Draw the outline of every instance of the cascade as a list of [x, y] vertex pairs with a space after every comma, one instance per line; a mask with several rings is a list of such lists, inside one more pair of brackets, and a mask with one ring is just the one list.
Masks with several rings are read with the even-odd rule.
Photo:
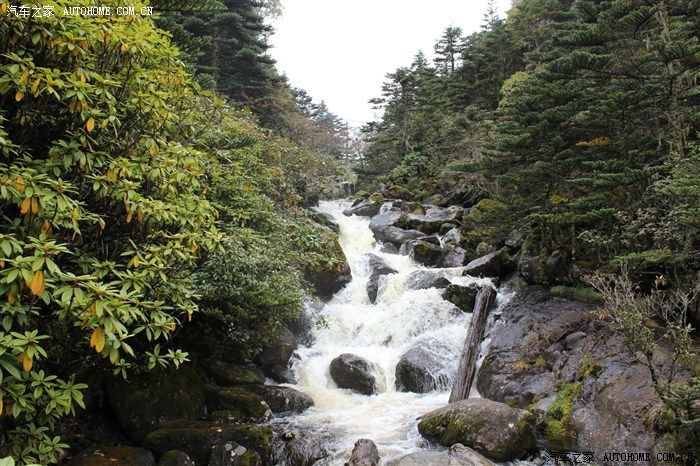
[[[346, 200], [321, 202], [319, 210], [332, 215], [340, 225], [339, 241], [349, 261], [353, 279], [314, 315], [319, 324], [315, 327], [311, 344], [307, 347], [300, 347], [292, 369], [298, 381], [296, 388], [310, 395], [316, 405], [303, 413], [283, 420], [286, 427], [313, 432], [322, 442], [328, 456], [316, 465], [340, 466], [349, 459], [355, 440], [366, 437], [376, 442], [383, 464], [388, 460], [428, 447], [416, 429], [416, 417], [447, 404], [470, 316], [442, 298], [440, 288], [410, 289], [406, 287], [407, 277], [419, 270], [430, 270], [439, 273], [453, 283], [464, 285], [471, 283], [491, 284], [490, 280], [461, 275], [464, 268], [428, 269], [406, 256], [381, 252], [381, 245], [376, 243], [369, 227], [369, 217], [343, 216], [342, 211], [350, 205]], [[397, 391], [395, 369], [403, 353], [417, 345], [421, 345], [447, 364], [432, 376], [444, 382], [436, 390], [422, 394]], [[329, 365], [333, 359], [344, 353], [350, 353], [372, 361], [379, 389], [377, 394], [368, 396], [337, 388], [329, 373]], [[370, 273], [366, 254], [372, 252], [398, 272], [381, 278], [376, 303], [371, 304], [366, 291]]]

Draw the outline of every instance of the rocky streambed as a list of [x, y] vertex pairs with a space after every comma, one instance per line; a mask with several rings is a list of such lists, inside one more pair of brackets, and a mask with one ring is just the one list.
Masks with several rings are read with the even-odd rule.
[[[669, 444], [651, 430], [660, 401], [649, 382], [648, 372], [597, 317], [597, 304], [552, 291], [541, 283], [568, 283], [571, 271], [565, 253], [552, 254], [544, 258], [524, 242], [524, 234], [516, 231], [496, 244], [483, 243], [476, 218], [498, 209], [495, 204], [482, 201], [470, 208], [430, 206], [403, 200], [385, 200], [375, 196], [325, 209], [318, 221], [339, 231], [349, 265], [335, 273], [310, 278], [323, 300], [309, 304], [307, 323], [315, 319], [323, 325], [292, 325], [283, 332], [284, 340], [245, 366], [222, 358], [203, 358], [174, 372], [115, 381], [104, 392], [123, 437], [100, 443], [96, 437], [85, 437], [85, 450], [67, 463], [73, 465], [115, 464], [151, 466], [288, 465], [483, 465], [519, 460], [529, 464], [545, 464], [543, 450], [593, 452], [599, 464], [605, 464], [601, 454], [612, 451], [669, 451]], [[508, 287], [492, 310], [472, 398], [450, 404], [447, 400], [478, 287], [501, 285]], [[655, 361], [662, 370], [670, 356], [662, 350]], [[346, 218], [363, 228], [347, 231]]]

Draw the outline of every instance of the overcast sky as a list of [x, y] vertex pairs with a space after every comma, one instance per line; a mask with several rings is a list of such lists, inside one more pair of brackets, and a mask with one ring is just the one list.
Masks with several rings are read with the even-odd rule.
[[[282, 0], [284, 11], [282, 17], [273, 22], [275, 32], [271, 39], [271, 54], [276, 61], [278, 70], [287, 76], [292, 86], [305, 89], [317, 103], [324, 100], [332, 112], [356, 127], [374, 119], [375, 113], [367, 102], [370, 98], [381, 96], [381, 86], [387, 74], [402, 66], [409, 66], [420, 49], [432, 60], [434, 45], [447, 27], [461, 27], [466, 34], [480, 30], [488, 0]], [[512, 0], [496, 0], [499, 16], [504, 18]]]

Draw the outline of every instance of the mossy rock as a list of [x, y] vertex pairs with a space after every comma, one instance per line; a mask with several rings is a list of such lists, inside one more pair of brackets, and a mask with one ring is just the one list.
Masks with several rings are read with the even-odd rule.
[[222, 361], [209, 359], [199, 361], [201, 365], [211, 377], [215, 380], [217, 384], [224, 386], [229, 386], [255, 384], [262, 384], [265, 380], [263, 376], [257, 373], [246, 366], [227, 363]]
[[392, 185], [383, 191], [383, 195], [387, 198], [392, 199], [397, 199], [409, 201], [416, 199], [412, 192], [408, 189], [402, 186], [398, 185]]
[[524, 457], [536, 447], [536, 416], [526, 411], [510, 407], [504, 404], [481, 398], [456, 402], [422, 416], [417, 428], [421, 435], [431, 441], [447, 447], [460, 443], [473, 449], [491, 459], [498, 461], [509, 461]]
[[191, 459], [185, 452], [178, 450], [170, 450], [161, 456], [157, 466], [195, 466], [195, 463]]
[[106, 385], [110, 405], [122, 429], [134, 442], [141, 442], [148, 433], [164, 422], [177, 419], [203, 419], [205, 412], [205, 395], [204, 384], [197, 372], [190, 365], [183, 365], [177, 370], [164, 371], [159, 368], [143, 374], [133, 375], [127, 380], [116, 378]]
[[153, 454], [146, 449], [140, 448], [121, 446], [112, 446], [96, 445], [82, 452], [74, 457], [68, 464], [70, 466], [112, 466], [116, 465], [125, 466], [155, 466], [155, 460]]
[[373, 202], [378, 204], [382, 204], [384, 202], [384, 198], [383, 194], [379, 193], [374, 193], [368, 197]]
[[360, 190], [356, 192], [355, 195], [357, 198], [361, 198], [365, 199], [369, 197], [370, 195], [370, 193], [365, 190]]
[[[207, 465], [213, 448], [217, 445], [233, 441], [257, 453], [266, 464], [271, 463], [273, 451], [273, 433], [271, 427], [255, 425], [219, 423], [204, 421], [173, 421], [163, 425], [160, 429], [151, 432], [144, 441], [143, 446], [158, 455], [162, 455], [171, 450], [177, 449], [186, 452], [197, 465]], [[259, 464], [253, 462], [249, 464]]]
[[210, 412], [221, 411], [226, 411], [228, 416], [228, 421], [245, 422], [262, 422], [268, 420], [271, 416], [271, 412], [269, 407], [262, 397], [257, 394], [240, 387], [219, 387], [211, 386], [206, 389], [207, 406]]

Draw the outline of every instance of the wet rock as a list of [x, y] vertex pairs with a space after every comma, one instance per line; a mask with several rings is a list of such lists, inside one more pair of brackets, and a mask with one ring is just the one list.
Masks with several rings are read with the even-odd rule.
[[142, 374], [134, 374], [127, 380], [116, 378], [106, 385], [109, 402], [119, 424], [133, 441], [140, 443], [149, 432], [164, 422], [177, 419], [202, 419], [205, 413], [205, 396], [204, 383], [190, 365], [183, 365], [176, 371], [153, 370]]
[[377, 466], [380, 459], [376, 444], [372, 440], [366, 439], [358, 439], [354, 446], [350, 460], [343, 465], [346, 466]]
[[409, 214], [401, 219], [400, 226], [407, 229], [413, 229], [421, 231], [427, 234], [438, 233], [444, 223], [450, 223], [455, 224], [460, 222], [464, 209], [460, 206], [452, 206], [445, 208], [432, 205], [423, 205], [425, 214]]
[[406, 230], [393, 226], [386, 226], [373, 229], [374, 237], [379, 241], [392, 244], [396, 247], [399, 248], [406, 242], [414, 239], [426, 237], [426, 234], [416, 230]]
[[310, 211], [313, 212], [313, 220], [319, 224], [327, 227], [337, 234], [339, 231], [339, 225], [336, 219], [331, 214], [324, 212], [314, 211]]
[[243, 387], [207, 387], [206, 391], [207, 407], [211, 413], [210, 416], [216, 416], [220, 420], [222, 419], [231, 422], [262, 422], [268, 420], [272, 414], [270, 408], [260, 395], [248, 390]]
[[423, 415], [418, 425], [418, 429], [421, 435], [429, 440], [445, 446], [451, 446], [460, 443], [473, 449], [491, 459], [499, 461], [509, 461], [526, 456], [536, 445], [536, 417], [527, 411], [510, 407], [505, 404], [481, 398], [474, 398], [456, 402]]
[[284, 464], [298, 466], [312, 466], [331, 455], [326, 447], [333, 439], [329, 433], [324, 430], [311, 432], [298, 430], [284, 432], [280, 437], [283, 443], [278, 455], [284, 458]]
[[112, 446], [96, 445], [76, 455], [68, 464], [68, 466], [111, 466], [115, 465], [126, 466], [155, 466], [155, 460], [153, 454], [148, 450], [141, 448], [121, 446]]
[[458, 246], [447, 244], [444, 248], [444, 256], [439, 264], [440, 267], [445, 268], [450, 268], [463, 266], [468, 260], [469, 256], [466, 250]]
[[399, 250], [394, 244], [390, 243], [383, 243], [381, 246], [380, 251], [384, 253], [391, 254], [398, 254]]
[[480, 288], [477, 284], [473, 283], [465, 286], [454, 284], [449, 284], [442, 294], [442, 298], [450, 302], [465, 312], [472, 312], [473, 310], [477, 295]]
[[349, 389], [361, 394], [368, 395], [376, 394], [378, 391], [378, 385], [374, 374], [375, 368], [374, 364], [367, 360], [356, 355], [345, 353], [332, 360], [330, 367], [330, 375], [338, 387]]
[[366, 216], [371, 217], [377, 215], [380, 211], [382, 203], [378, 200], [372, 198], [375, 196], [370, 196], [370, 198], [364, 199], [357, 204], [343, 211], [343, 214], [347, 216], [355, 215], [360, 216]]
[[196, 466], [195, 464], [185, 452], [177, 450], [172, 450], [163, 454], [158, 462], [157, 466]]
[[515, 270], [506, 247], [502, 249], [486, 255], [474, 260], [465, 266], [464, 275], [488, 277], [496, 277], [503, 278], [508, 274]]
[[385, 261], [375, 254], [369, 253], [365, 255], [367, 262], [367, 266], [370, 271], [370, 275], [367, 286], [367, 291], [370, 302], [375, 303], [382, 277], [389, 274], [397, 273], [398, 271], [387, 265]]
[[[620, 338], [599, 321], [589, 318], [598, 306], [533, 287], [520, 292], [502, 309], [500, 318], [490, 334], [491, 342], [477, 379], [477, 387], [483, 396], [524, 408], [541, 399], [538, 407], [544, 411], [546, 429], [543, 441], [545, 446], [586, 451], [652, 451], [658, 441], [647, 426], [649, 414], [660, 401], [650, 382], [648, 369], [637, 362], [624, 346]], [[661, 360], [669, 354], [661, 344], [658, 350]], [[662, 364], [658, 367], [663, 371], [668, 365]]]
[[269, 385], [250, 385], [243, 387], [249, 391], [258, 394], [267, 404], [274, 414], [296, 413], [300, 413], [315, 405], [313, 399], [305, 393], [289, 387]]
[[292, 332], [287, 327], [280, 327], [280, 336], [281, 340], [276, 344], [264, 349], [256, 359], [256, 361], [268, 376], [278, 381], [292, 383], [296, 382], [288, 368], [288, 364], [291, 357], [294, 352], [298, 347], [298, 341]]
[[461, 246], [461, 230], [458, 228], [453, 228], [446, 232], [442, 238], [442, 243], [446, 245]]
[[453, 445], [448, 451], [423, 451], [410, 454], [388, 462], [386, 466], [495, 466], [490, 460], [473, 450], [458, 443]]
[[429, 270], [418, 270], [411, 273], [407, 278], [405, 288], [411, 290], [418, 290], [432, 288], [443, 288], [448, 286], [451, 282], [441, 272]]
[[258, 453], [248, 449], [234, 441], [230, 441], [215, 444], [211, 450], [208, 466], [261, 466], [262, 462]]
[[382, 193], [386, 199], [398, 199], [402, 200], [409, 201], [415, 200], [415, 195], [408, 189], [402, 186], [398, 185], [393, 185], [386, 188]]
[[306, 271], [305, 277], [308, 282], [313, 285], [317, 296], [323, 299], [330, 299], [336, 293], [345, 287], [352, 279], [351, 271], [346, 259], [343, 255], [343, 264], [340, 270], [330, 270], [326, 269], [319, 271]]
[[452, 378], [455, 368], [451, 360], [445, 358], [444, 354], [449, 353], [449, 348], [443, 343], [439, 341], [431, 341], [427, 342], [420, 342], [405, 352], [398, 361], [395, 371], [397, 391], [420, 393], [424, 393], [438, 389], [443, 390], [451, 386]]
[[[271, 428], [266, 426], [217, 423], [202, 421], [172, 421], [149, 433], [142, 446], [159, 456], [176, 449], [185, 452], [193, 461], [197, 465], [208, 465], [213, 449], [217, 445], [226, 445], [226, 443], [235, 442], [255, 452], [266, 462], [271, 462], [273, 449], [273, 434]], [[255, 462], [249, 464], [260, 464]]]
[[380, 213], [374, 216], [370, 221], [369, 228], [373, 231], [387, 227], [396, 226], [405, 214], [400, 208], [391, 206], [389, 204], [385, 204], [382, 208]]
[[259, 369], [242, 365], [232, 364], [212, 359], [199, 360], [201, 365], [211, 377], [215, 380], [217, 384], [225, 386], [253, 384], [264, 383], [265, 379], [259, 372]]
[[505, 245], [512, 250], [516, 250], [521, 248], [524, 242], [526, 235], [526, 230], [520, 230], [516, 229], [511, 232], [505, 241]]
[[444, 252], [439, 245], [435, 245], [424, 239], [415, 239], [405, 242], [400, 251], [400, 252], [404, 252], [418, 262], [427, 266], [434, 267], [439, 264], [443, 257]]

